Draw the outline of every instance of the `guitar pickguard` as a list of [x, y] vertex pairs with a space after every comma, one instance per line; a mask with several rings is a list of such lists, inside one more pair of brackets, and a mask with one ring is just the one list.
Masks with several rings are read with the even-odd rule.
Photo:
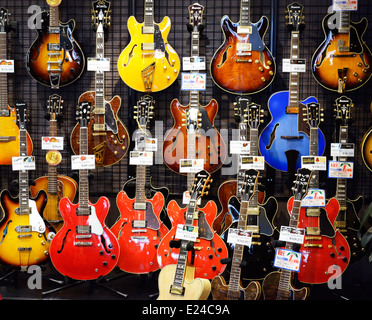
[[29, 224], [31, 227], [32, 231], [38, 232], [40, 233], [44, 233], [46, 229], [46, 227], [45, 223], [39, 213], [37, 208], [36, 203], [34, 200], [29, 199], [29, 206], [30, 210], [29, 219]]
[[118, 128], [116, 119], [110, 103], [106, 102], [105, 105], [105, 118], [106, 130], [109, 130], [116, 134], [118, 133]]

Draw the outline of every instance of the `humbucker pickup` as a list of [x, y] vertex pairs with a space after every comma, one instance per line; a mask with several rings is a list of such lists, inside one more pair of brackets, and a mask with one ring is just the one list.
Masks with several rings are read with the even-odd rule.
[[48, 43], [47, 46], [47, 50], [50, 51], [61, 51], [61, 47], [59, 43]]

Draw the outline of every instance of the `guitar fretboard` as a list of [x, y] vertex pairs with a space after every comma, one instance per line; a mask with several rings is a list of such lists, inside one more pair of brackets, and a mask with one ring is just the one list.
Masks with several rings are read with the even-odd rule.
[[[20, 170], [19, 173], [19, 202], [20, 200], [19, 207], [20, 213], [21, 215], [25, 215], [29, 214], [29, 192], [28, 171], [26, 170]], [[27, 131], [24, 129], [20, 129], [19, 131], [20, 149], [20, 156], [25, 157], [23, 156], [27, 156]]]
[[340, 11], [339, 20], [339, 26], [338, 31], [341, 33], [349, 33], [350, 31], [350, 12], [348, 11]]
[[[104, 72], [102, 71], [96, 71], [95, 74], [95, 105], [94, 110], [95, 114], [105, 115], [103, 114], [105, 114], [104, 91]], [[104, 33], [102, 25], [100, 25], [96, 33], [96, 58], [99, 59], [103, 59], [104, 57]]]
[[[8, 87], [7, 80], [7, 73], [0, 73], [0, 116], [7, 110], [8, 102], [8, 96], [7, 85]], [[0, 59], [7, 59], [7, 33], [5, 32], [0, 32]]]
[[144, 17], [144, 26], [147, 27], [153, 27], [154, 25], [154, 13], [153, 15], [154, 7], [153, 0], [145, 0]]
[[[79, 215], [89, 215], [89, 182], [88, 173], [89, 173], [87, 169], [80, 169], [79, 172]], [[88, 155], [88, 128], [81, 126], [80, 129], [80, 155]]]
[[[48, 166], [48, 193], [55, 195], [57, 194], [57, 166], [49, 165]], [[49, 123], [50, 123], [49, 134], [50, 137], [53, 137], [57, 135], [57, 121], [54, 117], [52, 120], [52, 116], [51, 114], [51, 119]]]
[[[339, 203], [341, 209], [342, 208], [346, 208], [347, 196], [347, 179], [338, 178], [337, 181], [336, 193], [336, 197]], [[348, 139], [348, 126], [346, 125], [344, 126], [340, 126], [339, 139], [339, 143], [347, 143]], [[347, 161], [347, 157], [338, 157], [337, 161]]]
[[[241, 196], [241, 187], [243, 183], [244, 179], [244, 169], [241, 169], [241, 155], [238, 155], [238, 159], [237, 186], [237, 196], [240, 200]], [[239, 124], [239, 140], [242, 141], [247, 141], [248, 137], [248, 127], [246, 123], [245, 121], [244, 123], [244, 118], [243, 116]]]
[[[290, 73], [289, 82], [289, 109], [291, 109], [292, 113], [298, 113], [299, 103], [299, 73], [297, 72], [292, 72]], [[291, 46], [290, 59], [299, 59], [299, 36], [301, 34], [297, 31], [292, 31], [291, 36]]]
[[51, 6], [50, 9], [50, 17], [49, 26], [54, 28], [58, 28], [59, 26], [59, 7], [57, 6]]
[[[309, 155], [312, 156], [318, 156], [318, 128], [316, 127], [311, 127], [310, 130], [310, 151]], [[312, 177], [310, 181], [309, 186], [311, 188], [319, 188], [319, 172], [315, 170], [314, 169]]]
[[250, 4], [249, 0], [241, 0], [240, 15], [240, 25], [243, 26], [249, 26], [250, 24]]

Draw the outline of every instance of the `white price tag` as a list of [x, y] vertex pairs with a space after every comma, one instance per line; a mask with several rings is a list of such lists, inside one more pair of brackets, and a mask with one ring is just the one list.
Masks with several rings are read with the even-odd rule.
[[276, 250], [274, 262], [274, 267], [276, 267], [282, 269], [290, 270], [295, 272], [299, 272], [302, 255], [300, 252], [296, 252], [291, 250], [279, 248], [276, 248]]
[[85, 169], [90, 170], [95, 169], [95, 156], [93, 155], [75, 155], [71, 156], [71, 169], [74, 170], [83, 170]]
[[300, 73], [306, 72], [306, 59], [283, 59], [283, 72], [302, 72]]
[[153, 165], [153, 152], [149, 151], [131, 151], [130, 153], [129, 164], [132, 165], [142, 165], [149, 166]]
[[204, 159], [180, 159], [180, 173], [196, 173], [204, 169]]
[[325, 190], [321, 189], [317, 189], [309, 188], [307, 194], [301, 202], [301, 207], [325, 207], [326, 205], [326, 195]]
[[355, 147], [354, 143], [331, 143], [331, 155], [332, 157], [336, 157], [340, 156], [341, 157], [354, 157], [354, 153]]
[[12, 157], [12, 169], [13, 171], [30, 170], [35, 170], [35, 157], [33, 156], [27, 156], [23, 157]]
[[352, 162], [331, 161], [330, 161], [329, 162], [329, 169], [328, 174], [329, 178], [342, 178], [349, 179], [353, 178], [353, 173], [354, 163]]
[[242, 156], [241, 159], [241, 169], [246, 170], [252, 169], [259, 170], [264, 170], [265, 168], [265, 161], [263, 156]]
[[230, 153], [233, 154], [249, 154], [250, 152], [250, 141], [230, 141]]
[[110, 58], [88, 58], [87, 65], [87, 70], [90, 71], [99, 72], [110, 71]]
[[281, 226], [280, 234], [279, 236], [279, 240], [287, 242], [302, 244], [303, 244], [305, 235], [305, 229], [292, 227], [288, 226]]
[[333, 0], [333, 11], [357, 11], [358, 9], [358, 0]]
[[177, 226], [175, 238], [178, 239], [182, 240], [186, 240], [195, 242], [197, 240], [198, 234], [198, 227], [196, 226], [187, 226], [180, 224], [177, 225]]
[[301, 159], [301, 166], [302, 168], [306, 168], [310, 170], [315, 170], [326, 171], [327, 169], [327, 158], [324, 156], [302, 156]]
[[186, 71], [197, 71], [206, 70], [206, 58], [204, 57], [183, 57], [183, 70]]
[[206, 90], [206, 80], [207, 76], [206, 73], [182, 73], [181, 84], [181, 90], [190, 91], [201, 91]]
[[63, 150], [64, 146], [64, 137], [42, 137], [42, 150]]
[[245, 230], [232, 228], [229, 228], [228, 231], [228, 235], [227, 242], [232, 244], [236, 244], [243, 245], [250, 247], [252, 243], [252, 231]]
[[9, 60], [1, 59], [0, 62], [0, 73], [14, 73], [14, 60]]

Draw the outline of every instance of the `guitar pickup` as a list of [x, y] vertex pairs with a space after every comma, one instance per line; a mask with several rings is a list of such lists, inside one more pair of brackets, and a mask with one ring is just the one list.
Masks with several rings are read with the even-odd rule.
[[24, 251], [32, 251], [32, 247], [18, 247], [18, 251], [21, 251], [19, 252]]
[[303, 139], [303, 136], [281, 136], [281, 139], [289, 140], [302, 139]]
[[[250, 43], [238, 43], [237, 46], [238, 56], [239, 54], [239, 53], [243, 51], [252, 51], [252, 44]], [[249, 52], [248, 55], [251, 55], [251, 53]]]
[[0, 113], [0, 117], [9, 117], [10, 115], [10, 110], [8, 109], [4, 109], [6, 110], [1, 110]]
[[106, 128], [105, 124], [94, 124], [93, 126], [93, 130], [96, 131], [105, 131], [106, 129]]
[[59, 34], [60, 32], [60, 28], [58, 27], [49, 27], [49, 31], [48, 29], [49, 34]]
[[47, 46], [47, 50], [50, 51], [61, 51], [61, 47], [59, 43], [48, 43]]
[[78, 241], [78, 242], [73, 243], [76, 245], [74, 246], [83, 247], [92, 246], [93, 244], [93, 242]]
[[152, 27], [148, 27], [144, 26], [142, 28], [142, 34], [154, 34], [154, 29], [153, 25]]
[[237, 29], [237, 33], [240, 34], [252, 34], [252, 27], [250, 26], [238, 26]]
[[134, 228], [138, 228], [145, 229], [147, 226], [147, 221], [145, 220], [133, 220], [132, 223], [132, 227]]
[[86, 208], [82, 208], [78, 207], [76, 210], [76, 215], [81, 216], [87, 216], [91, 214], [91, 212], [90, 207]]
[[15, 231], [18, 233], [28, 232], [32, 232], [32, 230], [31, 226], [27, 225], [23, 226], [16, 226]]
[[311, 235], [315, 236], [319, 236], [321, 234], [320, 232], [320, 228], [316, 227], [307, 227], [306, 230], [306, 234], [311, 236]]
[[133, 205], [133, 209], [136, 210], [146, 210], [147, 207], [146, 202], [134, 202]]
[[76, 233], [79, 234], [90, 234], [91, 232], [91, 226], [89, 225], [77, 225], [76, 228]]
[[153, 51], [155, 46], [154, 47], [154, 43], [142, 43], [141, 48], [143, 49], [141, 50], [149, 51]]
[[184, 287], [173, 285], [171, 285], [169, 293], [174, 294], [182, 296], [184, 295], [185, 289]]

